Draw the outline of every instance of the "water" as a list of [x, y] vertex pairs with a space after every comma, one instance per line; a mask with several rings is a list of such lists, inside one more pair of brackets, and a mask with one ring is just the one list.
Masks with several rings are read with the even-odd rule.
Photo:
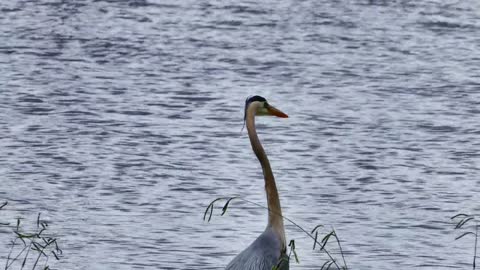
[[[266, 210], [236, 201], [225, 217], [218, 217], [218, 210], [209, 224], [201, 220], [206, 205], [215, 197], [239, 194], [252, 201], [265, 204], [261, 170], [251, 150], [246, 133], [241, 131], [244, 100], [248, 95], [259, 94], [290, 115], [289, 119], [261, 118], [257, 126], [276, 176], [285, 214], [310, 230], [317, 224], [334, 225], [343, 244], [350, 269], [469, 269], [473, 251], [473, 239], [456, 240], [450, 216], [460, 212], [479, 214], [480, 210], [480, 4], [477, 0], [453, 1], [166, 1], [3, 1], [0, 5], [0, 199], [11, 202], [1, 213], [3, 223], [23, 216], [32, 225], [40, 211], [64, 249], [64, 259], [50, 264], [56, 269], [221, 269], [262, 231], [266, 223]], [[296, 239], [301, 264], [292, 264], [291, 269], [319, 269], [326, 257], [311, 251], [312, 242], [289, 224], [286, 237]], [[6, 227], [0, 229], [0, 258], [3, 265], [12, 235]]]

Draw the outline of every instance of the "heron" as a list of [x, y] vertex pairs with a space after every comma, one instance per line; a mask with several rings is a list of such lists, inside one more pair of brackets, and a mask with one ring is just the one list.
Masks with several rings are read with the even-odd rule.
[[268, 223], [265, 230], [254, 242], [239, 254], [227, 265], [226, 270], [271, 270], [274, 266], [281, 270], [289, 270], [289, 261], [286, 252], [286, 239], [282, 213], [279, 197], [273, 173], [267, 156], [261, 144], [256, 131], [255, 122], [255, 116], [274, 116], [282, 118], [288, 118], [288, 115], [269, 104], [265, 98], [260, 96], [254, 96], [247, 98], [245, 104], [245, 112], [244, 121], [245, 121], [252, 149], [260, 163], [263, 171], [268, 208]]

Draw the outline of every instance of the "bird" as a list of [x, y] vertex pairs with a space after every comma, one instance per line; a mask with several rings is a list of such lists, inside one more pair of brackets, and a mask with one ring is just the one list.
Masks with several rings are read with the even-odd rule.
[[262, 168], [265, 182], [265, 188], [268, 206], [268, 223], [265, 231], [244, 250], [240, 253], [226, 266], [225, 270], [271, 270], [275, 267], [279, 270], [289, 270], [289, 258], [286, 254], [286, 239], [282, 213], [279, 197], [273, 173], [267, 156], [261, 144], [256, 131], [255, 122], [255, 116], [274, 116], [282, 118], [288, 118], [288, 115], [269, 104], [265, 98], [257, 95], [246, 99], [245, 106], [244, 121], [246, 125], [252, 149], [260, 163]]

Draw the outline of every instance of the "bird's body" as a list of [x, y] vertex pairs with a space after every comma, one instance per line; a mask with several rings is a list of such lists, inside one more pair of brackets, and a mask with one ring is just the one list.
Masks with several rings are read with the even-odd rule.
[[265, 189], [267, 197], [268, 209], [268, 223], [265, 230], [252, 244], [233, 259], [226, 268], [226, 270], [270, 270], [274, 267], [279, 270], [289, 270], [288, 256], [286, 254], [286, 240], [282, 214], [279, 197], [274, 177], [270, 165], [269, 161], [257, 135], [255, 125], [255, 115], [272, 115], [284, 118], [288, 117], [287, 115], [267, 103], [264, 97], [256, 96], [247, 99], [245, 109], [245, 120], [252, 148], [262, 167], [265, 183]]
[[267, 227], [265, 231], [246, 249], [238, 255], [230, 262], [226, 268], [228, 270], [272, 270], [272, 266], [280, 266], [278, 270], [288, 270], [288, 258], [285, 253], [281, 254], [281, 243], [275, 233], [271, 228]]

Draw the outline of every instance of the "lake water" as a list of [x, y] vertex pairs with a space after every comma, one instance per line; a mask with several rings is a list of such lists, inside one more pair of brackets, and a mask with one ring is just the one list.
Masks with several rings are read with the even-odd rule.
[[[16, 216], [25, 218], [24, 224], [34, 224], [38, 211], [50, 223], [49, 230], [57, 236], [65, 254], [59, 262], [50, 259], [51, 269], [222, 269], [232, 257], [248, 245], [266, 226], [266, 210], [235, 200], [226, 215], [220, 218], [218, 208], [209, 224], [202, 220], [204, 208], [216, 197], [240, 195], [249, 200], [265, 205], [261, 168], [251, 150], [245, 129], [242, 133], [244, 98], [257, 93], [291, 116], [287, 119], [259, 118], [257, 128], [276, 175], [284, 214], [309, 230], [318, 224], [334, 227], [340, 237], [350, 269], [471, 269], [473, 238], [454, 239], [459, 235], [449, 217], [460, 212], [480, 214], [480, 2], [476, 0], [452, 1], [433, 0], [427, 1], [325, 1], [195, 1], [125, 0], [51, 1], [13, 0], [0, 3], [0, 202], [8, 200], [10, 204], [0, 212], [0, 222], [15, 222]], [[291, 263], [291, 269], [319, 269], [326, 257], [311, 250], [313, 242], [293, 226], [287, 225], [287, 239], [295, 239], [301, 264]], [[0, 265], [4, 263], [13, 233], [4, 225], [0, 229]]]

